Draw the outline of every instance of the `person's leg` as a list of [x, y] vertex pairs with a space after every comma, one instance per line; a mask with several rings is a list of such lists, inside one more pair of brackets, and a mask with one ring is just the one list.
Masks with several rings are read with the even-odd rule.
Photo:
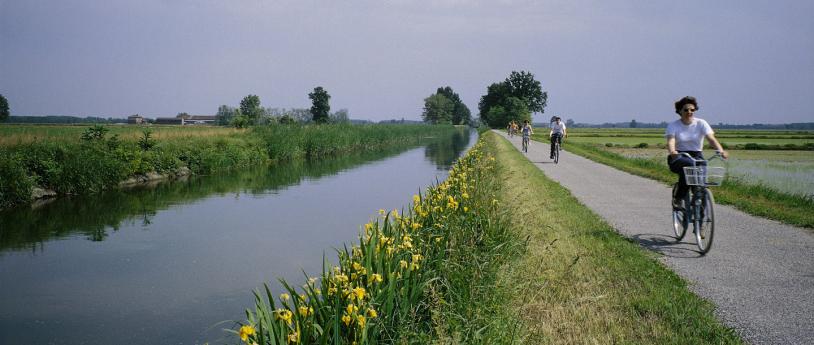
[[550, 159], [553, 159], [554, 155], [554, 149], [555, 143], [557, 139], [557, 134], [553, 134], [550, 139]]
[[683, 198], [687, 194], [689, 187], [686, 182], [684, 171], [684, 167], [693, 165], [693, 162], [689, 158], [684, 156], [680, 156], [675, 159], [671, 159], [668, 155], [668, 163], [670, 170], [678, 175], [678, 180], [677, 182], [678, 186], [674, 198]]

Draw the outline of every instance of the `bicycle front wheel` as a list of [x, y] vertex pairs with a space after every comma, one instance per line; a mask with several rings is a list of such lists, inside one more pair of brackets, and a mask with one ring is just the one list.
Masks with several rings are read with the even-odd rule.
[[559, 154], [560, 149], [559, 147], [559, 143], [555, 143], [554, 152], [554, 163], [557, 164], [558, 164]]
[[696, 210], [697, 216], [694, 222], [694, 228], [698, 247], [702, 255], [708, 253], [711, 248], [713, 242], [715, 226], [714, 209], [714, 198], [711, 190], [707, 189], [706, 188], [704, 200], [700, 203], [702, 207], [698, 210]]

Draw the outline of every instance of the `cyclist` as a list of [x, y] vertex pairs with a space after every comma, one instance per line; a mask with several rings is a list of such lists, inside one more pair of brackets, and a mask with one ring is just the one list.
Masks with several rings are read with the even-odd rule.
[[561, 144], [563, 137], [567, 137], [567, 133], [565, 124], [561, 122], [561, 117], [555, 116], [552, 123], [550, 125], [551, 129], [549, 134], [550, 138], [551, 146], [550, 155], [550, 159], [554, 159], [555, 140]]
[[530, 138], [530, 135], [534, 134], [533, 133], [533, 129], [529, 122], [529, 120], [524, 120], [524, 124], [522, 128], [521, 127], [522, 137], [525, 152], [528, 152], [528, 146]]
[[673, 207], [677, 209], [681, 207], [681, 200], [687, 193], [689, 188], [684, 177], [684, 167], [693, 165], [693, 161], [679, 153], [687, 153], [695, 159], [704, 159], [702, 152], [704, 138], [708, 139], [714, 148], [726, 159], [728, 154], [715, 137], [712, 128], [705, 120], [693, 117], [699, 108], [696, 98], [690, 96], [686, 96], [675, 102], [675, 111], [681, 118], [668, 124], [665, 134], [668, 152], [668, 163], [670, 170], [678, 175], [678, 186], [672, 199]]

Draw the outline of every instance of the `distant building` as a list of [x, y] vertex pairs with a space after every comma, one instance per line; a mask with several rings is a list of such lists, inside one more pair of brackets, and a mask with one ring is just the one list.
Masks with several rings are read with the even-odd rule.
[[176, 125], [214, 125], [216, 122], [216, 115], [190, 115], [185, 113], [181, 113], [174, 117], [162, 117], [156, 118], [155, 124]]
[[155, 119], [155, 124], [168, 125], [183, 125], [183, 121], [185, 121], [181, 118], [167, 117], [159, 117]]
[[145, 122], [143, 117], [137, 114], [133, 115], [128, 116], [127, 121], [128, 124], [142, 124]]

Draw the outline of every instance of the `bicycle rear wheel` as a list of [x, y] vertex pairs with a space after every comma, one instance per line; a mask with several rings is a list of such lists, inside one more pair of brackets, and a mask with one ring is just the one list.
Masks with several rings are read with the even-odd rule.
[[711, 190], [707, 189], [706, 188], [704, 200], [702, 202], [702, 208], [696, 211], [698, 216], [694, 221], [694, 228], [698, 247], [702, 255], [708, 253], [711, 248], [713, 242], [715, 226], [714, 215], [714, 198]]

